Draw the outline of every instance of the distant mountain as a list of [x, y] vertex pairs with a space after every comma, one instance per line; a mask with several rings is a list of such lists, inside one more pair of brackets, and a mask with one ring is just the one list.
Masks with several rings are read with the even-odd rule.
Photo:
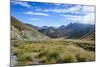
[[39, 29], [40, 32], [52, 38], [61, 38], [59, 37], [70, 38], [79, 39], [80, 38], [89, 32], [94, 31], [95, 27], [94, 25], [88, 24], [75, 23], [71, 23], [67, 25], [68, 26], [63, 25], [57, 28], [53, 27], [48, 27], [47, 29], [47, 26], [44, 30], [43, 28]]
[[[95, 25], [88, 24], [76, 23], [72, 23], [68, 24], [66, 27], [66, 25], [62, 25], [59, 27], [58, 28], [54, 27], [50, 27], [46, 26], [40, 27], [29, 24], [24, 24], [27, 26], [39, 31], [40, 32], [45, 35], [51, 38], [62, 38], [69, 39], [67, 38], [76, 39], [83, 39], [94, 40], [95, 38]], [[92, 32], [94, 33], [91, 33]]]
[[38, 31], [52, 38], [56, 38], [58, 33], [55, 32], [58, 30], [53, 27], [49, 27], [47, 28], [43, 28]]
[[74, 29], [71, 33], [67, 38], [71, 38], [78, 39], [91, 32], [95, 31], [95, 25], [85, 25], [87, 26], [80, 25], [81, 27], [80, 28], [76, 28], [76, 30], [74, 27]]
[[32, 27], [25, 24], [19, 20], [14, 17], [11, 16], [11, 39], [14, 40], [20, 40], [24, 39], [33, 40], [42, 40], [50, 38], [49, 37], [39, 32], [39, 31]]
[[46, 26], [40, 27], [29, 24], [25, 24], [28, 25], [30, 27], [31, 27], [37, 30], [45, 35], [46, 35], [52, 38], [55, 37], [55, 33], [53, 33], [57, 30], [53, 27], [50, 27]]

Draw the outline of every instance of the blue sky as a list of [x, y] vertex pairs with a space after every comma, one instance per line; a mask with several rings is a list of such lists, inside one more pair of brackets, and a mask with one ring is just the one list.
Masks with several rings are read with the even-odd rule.
[[75, 4], [63, 4], [51, 3], [35, 2], [29, 2], [15, 1], [11, 1], [11, 16], [13, 16], [20, 20], [21, 21], [25, 23], [27, 23], [37, 26], [53, 26], [57, 27], [62, 25], [66, 25], [70, 23], [80, 23], [89, 24], [93, 24], [95, 23], [94, 20], [95, 22], [94, 18], [95, 12], [95, 7], [93, 6], [77, 5]]

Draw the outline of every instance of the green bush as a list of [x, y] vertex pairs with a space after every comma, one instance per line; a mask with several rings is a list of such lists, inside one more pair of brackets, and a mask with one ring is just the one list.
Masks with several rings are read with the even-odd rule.
[[27, 61], [33, 61], [33, 58], [31, 54], [30, 53], [26, 53], [26, 52], [22, 54], [18, 57], [18, 61], [26, 62]]

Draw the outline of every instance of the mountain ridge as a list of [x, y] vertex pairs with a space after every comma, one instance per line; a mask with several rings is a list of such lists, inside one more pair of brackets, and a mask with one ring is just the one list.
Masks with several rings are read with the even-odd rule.
[[[76, 23], [71, 23], [67, 25], [62, 25], [59, 27], [58, 28], [54, 27], [50, 27], [46, 26], [40, 27], [32, 25], [27, 23], [27, 24], [22, 22], [14, 17], [11, 16], [11, 32], [13, 35], [12, 34], [12, 39], [27, 39], [34, 40], [43, 39], [54, 38], [58, 38], [73, 39], [87, 39], [92, 40], [96, 39], [92, 36], [95, 36], [95, 32], [94, 34], [95, 29], [95, 25], [88, 24]], [[92, 32], [94, 33], [91, 33]]]
[[[49, 37], [39, 32], [35, 29], [30, 27], [30, 26], [25, 25], [25, 24], [14, 17], [11, 16], [11, 35], [12, 35], [11, 39], [18, 39], [20, 40], [25, 39], [36, 40], [40, 39], [38, 40], [48, 39]], [[19, 37], [20, 37], [21, 38], [19, 38]]]

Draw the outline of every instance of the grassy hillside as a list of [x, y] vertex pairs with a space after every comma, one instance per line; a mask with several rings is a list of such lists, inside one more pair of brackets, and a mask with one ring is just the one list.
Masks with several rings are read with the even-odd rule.
[[86, 40], [95, 40], [95, 31], [91, 31], [93, 32], [90, 32], [86, 34], [82, 37], [79, 39]]
[[[11, 31], [13, 37], [15, 38], [12, 39], [19, 39], [15, 37], [21, 37], [24, 39], [30, 39], [34, 40], [39, 39], [44, 39], [49, 38], [47, 36], [39, 32], [35, 29], [31, 27], [28, 26], [20, 21], [14, 17], [11, 16], [11, 29], [12, 33]], [[16, 36], [14, 36], [14, 35], [15, 35]]]

